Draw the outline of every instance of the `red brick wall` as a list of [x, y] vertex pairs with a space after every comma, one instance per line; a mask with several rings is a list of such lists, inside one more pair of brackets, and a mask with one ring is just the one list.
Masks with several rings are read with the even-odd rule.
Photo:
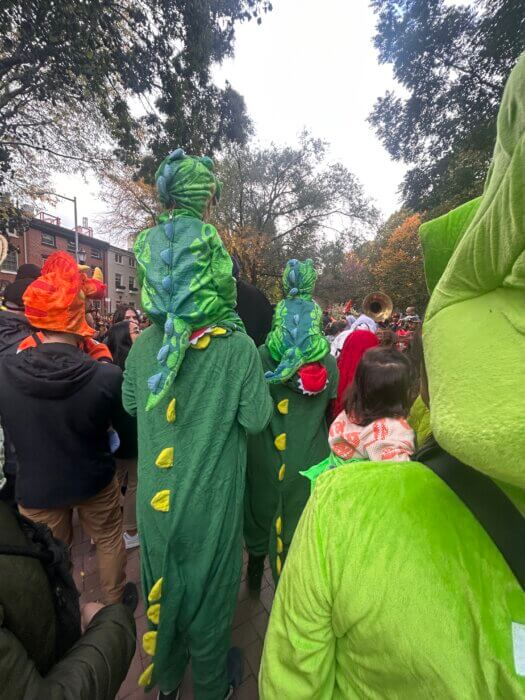
[[[74, 250], [68, 250], [69, 239], [59, 233], [58, 226], [55, 235], [55, 246], [50, 246], [42, 243], [42, 231], [31, 226], [22, 237], [10, 237], [10, 241], [20, 249], [18, 264], [29, 263], [35, 264], [41, 267], [45, 260], [44, 256], [48, 256], [57, 251], [62, 250], [74, 255]], [[105, 281], [108, 277], [107, 248], [97, 246], [98, 239], [89, 239], [88, 243], [85, 236], [79, 243], [79, 249], [86, 251], [86, 264], [93, 267], [97, 266], [102, 269]], [[16, 275], [0, 270], [0, 290], [7, 283], [12, 282]], [[95, 258], [92, 254], [92, 249], [100, 250], [101, 258]], [[25, 249], [27, 245], [27, 257]]]

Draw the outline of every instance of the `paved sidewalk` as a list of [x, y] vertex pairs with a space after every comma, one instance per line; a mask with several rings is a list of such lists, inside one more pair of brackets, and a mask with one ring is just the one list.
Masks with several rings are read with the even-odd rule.
[[[263, 643], [274, 595], [274, 586], [270, 570], [265, 570], [260, 597], [252, 597], [248, 590], [245, 578], [247, 556], [245, 552], [242, 580], [238, 597], [238, 604], [233, 624], [232, 643], [243, 650], [245, 661], [244, 681], [233, 696], [237, 700], [258, 700], [257, 681]], [[84, 534], [80, 526], [76, 524], [72, 554], [73, 558], [75, 583], [81, 592], [81, 603], [98, 600], [100, 595], [95, 548]], [[156, 690], [147, 694], [137, 686], [138, 677], [151, 661], [141, 647], [142, 636], [147, 629], [147, 623], [143, 601], [141, 596], [135, 615], [137, 630], [137, 648], [127, 676], [119, 691], [118, 700], [137, 700], [156, 699]], [[136, 583], [140, 591], [140, 547], [127, 552], [127, 579]], [[184, 679], [182, 700], [193, 700], [193, 690], [189, 671]]]

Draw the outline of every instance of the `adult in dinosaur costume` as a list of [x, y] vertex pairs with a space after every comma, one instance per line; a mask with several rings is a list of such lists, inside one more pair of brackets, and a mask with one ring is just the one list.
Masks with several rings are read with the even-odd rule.
[[[525, 697], [525, 594], [497, 547], [471, 512], [442, 480], [420, 462], [397, 463], [362, 463], [336, 469], [320, 477], [299, 525], [277, 593], [263, 655], [260, 687], [262, 700], [281, 698], [385, 698], [406, 700], [424, 698], [503, 698], [513, 700]], [[425, 226], [422, 231], [427, 277], [433, 291], [424, 326], [424, 345], [429, 384], [432, 429], [439, 445], [454, 457], [497, 482], [521, 513], [525, 513], [525, 257], [525, 60], [523, 55], [506, 85], [498, 120], [495, 151], [482, 199]]]
[[192, 158], [178, 148], [165, 159], [156, 173], [157, 191], [166, 211], [159, 216], [157, 225], [140, 233], [135, 246], [143, 308], [153, 323], [135, 342], [127, 360], [123, 391], [125, 408], [138, 419], [139, 446], [137, 512], [141, 551], [142, 580], [150, 628], [143, 638], [143, 647], [153, 660], [138, 682], [145, 687], [157, 684], [162, 693], [175, 695], [190, 658], [192, 663], [195, 697], [199, 700], [221, 700], [230, 693], [226, 664], [232, 623], [242, 565], [242, 525], [247, 433], [261, 431], [270, 419], [271, 403], [258, 354], [234, 310], [236, 303], [232, 264], [215, 229], [203, 220], [211, 203], [219, 197], [220, 189], [210, 158]]
[[330, 453], [326, 417], [331, 400], [337, 396], [338, 374], [335, 358], [330, 355], [330, 346], [322, 331], [322, 309], [311, 299], [317, 275], [312, 261], [289, 260], [283, 275], [283, 284], [286, 297], [276, 308], [272, 329], [259, 352], [270, 388], [274, 406], [271, 422], [265, 431], [249, 438], [245, 520], [245, 539], [249, 553], [248, 580], [251, 589], [258, 590], [260, 586], [265, 556], [269, 553], [274, 580], [278, 580], [296, 527], [309, 495], [309, 483], [299, 474], [299, 470], [322, 461]]

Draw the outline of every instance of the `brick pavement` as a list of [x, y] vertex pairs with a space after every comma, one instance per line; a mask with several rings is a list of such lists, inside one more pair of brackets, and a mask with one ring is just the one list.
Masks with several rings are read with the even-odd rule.
[[[238, 604], [232, 627], [232, 643], [242, 649], [245, 661], [243, 682], [234, 695], [235, 700], [258, 700], [257, 680], [264, 638], [274, 595], [274, 585], [269, 567], [264, 572], [263, 585], [260, 596], [254, 597], [249, 593], [246, 581], [246, 565], [247, 555], [245, 555], [242, 578], [238, 596]], [[98, 600], [100, 595], [95, 549], [78, 524], [75, 527], [75, 534], [73, 548], [74, 578], [81, 595], [81, 603]], [[119, 691], [118, 700], [137, 700], [156, 699], [156, 691], [146, 693], [137, 686], [138, 677], [151, 661], [141, 647], [141, 638], [147, 627], [144, 605], [141, 596], [135, 615], [137, 630], [137, 648], [127, 676]], [[127, 552], [127, 579], [136, 583], [140, 591], [140, 547]], [[191, 677], [188, 670], [183, 685], [182, 700], [194, 700]]]

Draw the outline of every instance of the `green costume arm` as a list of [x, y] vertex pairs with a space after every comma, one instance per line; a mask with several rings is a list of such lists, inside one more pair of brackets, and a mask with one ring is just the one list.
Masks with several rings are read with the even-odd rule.
[[238, 421], [246, 430], [250, 434], [256, 434], [264, 430], [270, 420], [273, 410], [273, 405], [265, 377], [260, 357], [254, 345], [243, 381], [238, 413]]
[[497, 136], [494, 154], [482, 198], [470, 223], [455, 251], [432, 296], [427, 315], [429, 319], [442, 309], [453, 304], [475, 297], [503, 286], [516, 289], [525, 289], [525, 245], [523, 221], [524, 208], [525, 166], [525, 60], [523, 55], [507, 81], [497, 121]]
[[335, 676], [335, 650], [336, 640], [332, 624], [332, 594], [329, 582], [328, 562], [325, 556], [325, 545], [328, 540], [321, 527], [318, 490], [310, 498], [300, 521], [279, 583], [270, 621], [262, 662], [259, 685], [261, 700], [274, 700], [279, 697], [300, 700], [332, 698]]
[[[497, 137], [493, 160], [482, 197], [422, 227], [426, 270], [434, 270], [436, 278], [445, 263], [446, 267], [435, 287], [427, 312], [423, 331], [426, 367], [429, 379], [430, 408], [432, 429], [438, 443], [446, 450], [462, 461], [508, 484], [525, 487], [525, 473], [522, 456], [525, 452], [525, 433], [522, 428], [525, 411], [525, 394], [521, 389], [525, 384], [525, 224], [525, 58], [523, 55], [512, 72], [505, 89], [497, 123]], [[451, 240], [458, 241], [447, 265], [445, 260], [451, 251]]]

